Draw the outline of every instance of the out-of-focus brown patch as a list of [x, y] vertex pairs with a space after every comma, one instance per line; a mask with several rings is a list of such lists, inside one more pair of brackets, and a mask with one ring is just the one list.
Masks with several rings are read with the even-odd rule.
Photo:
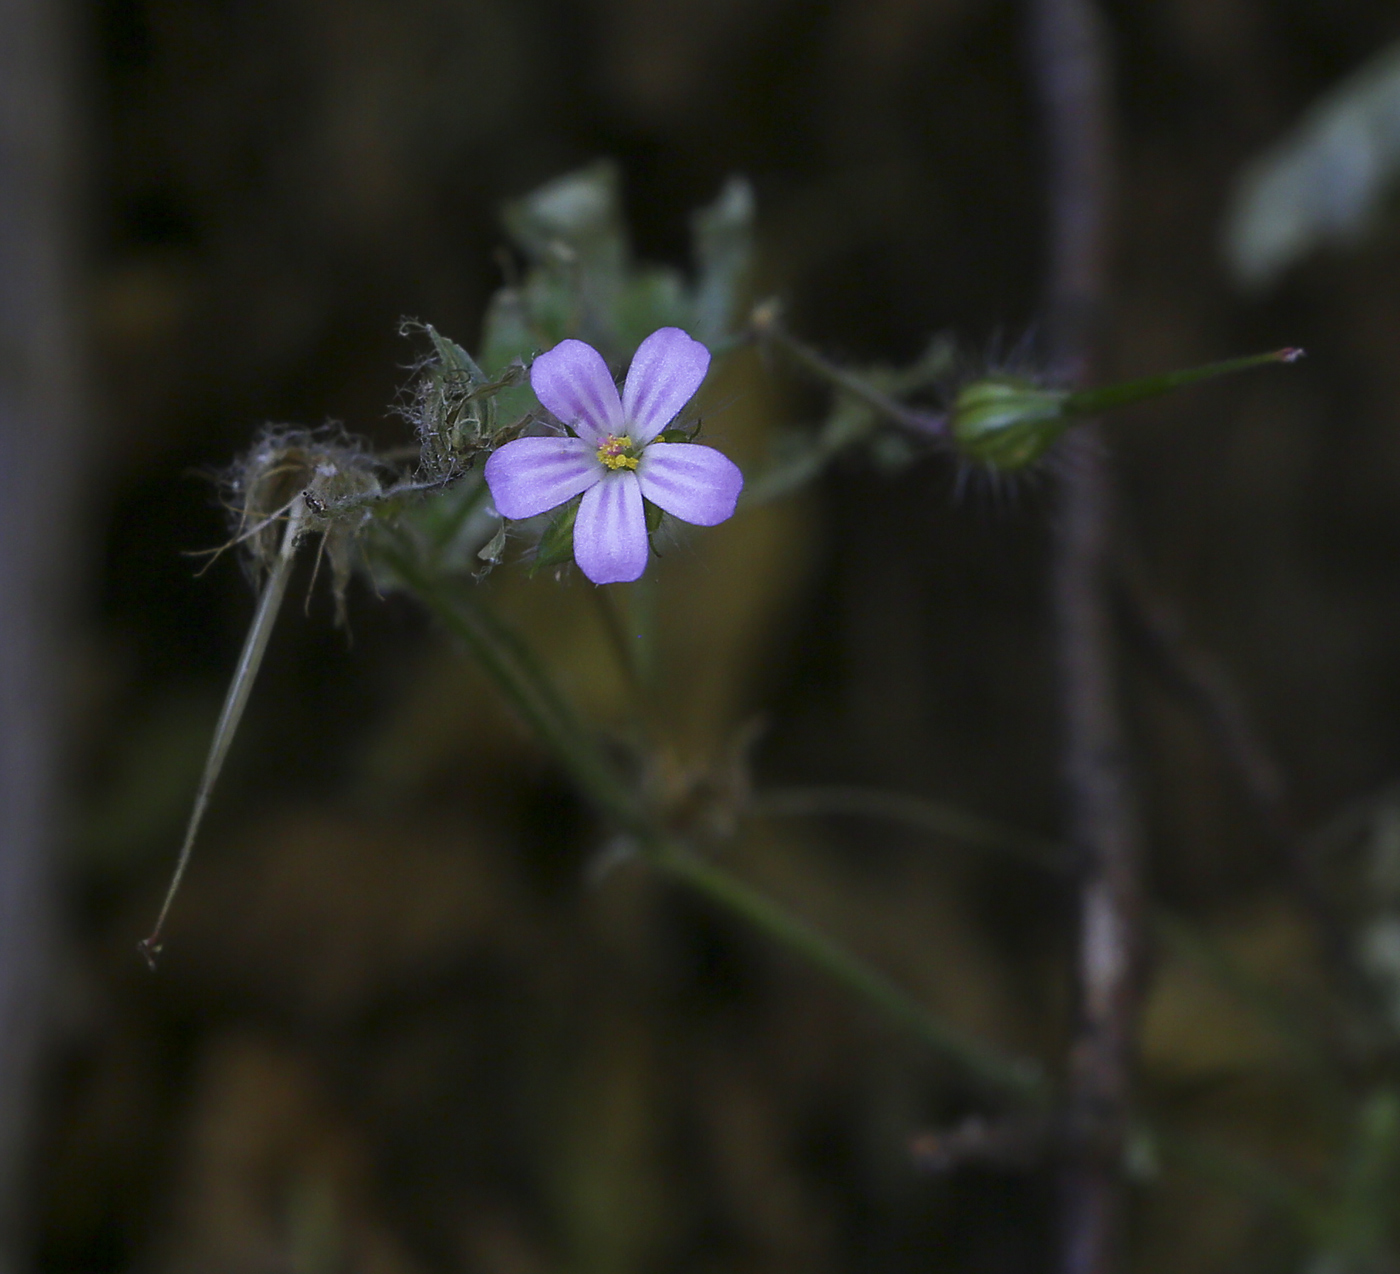
[[535, 919], [499, 849], [469, 824], [419, 825], [370, 816], [348, 817], [324, 809], [274, 815], [267, 825], [248, 826], [236, 842], [197, 865], [175, 910], [167, 943], [167, 974], [202, 995], [234, 992], [316, 1021], [338, 1021], [407, 983], [431, 981], [474, 952], [487, 950], [521, 959], [539, 940]]
[[409, 1258], [380, 1208], [371, 1159], [353, 1127], [336, 1108], [308, 1059], [270, 1039], [236, 1031], [213, 1038], [205, 1049], [189, 1106], [184, 1149], [177, 1171], [180, 1187], [170, 1229], [157, 1246], [163, 1251], [155, 1267], [172, 1271], [200, 1270], [215, 1274], [325, 1274], [350, 1270], [371, 1274], [415, 1274], [420, 1267]]

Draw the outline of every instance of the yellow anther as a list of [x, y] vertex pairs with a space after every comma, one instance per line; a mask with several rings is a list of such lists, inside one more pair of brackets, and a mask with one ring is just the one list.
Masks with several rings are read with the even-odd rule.
[[635, 470], [638, 466], [638, 458], [630, 453], [632, 443], [629, 435], [609, 435], [599, 446], [597, 450], [598, 459], [608, 468], [614, 470], [626, 469]]

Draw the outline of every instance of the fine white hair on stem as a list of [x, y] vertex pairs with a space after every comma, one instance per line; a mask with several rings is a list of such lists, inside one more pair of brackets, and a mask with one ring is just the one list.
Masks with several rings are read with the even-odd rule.
[[266, 579], [215, 729], [173, 876], [151, 934], [138, 947], [152, 970], [161, 951], [161, 933], [191, 857], [193, 846], [206, 810], [257, 675], [286, 590], [307, 511], [304, 495], [297, 495], [288, 506], [280, 550]]

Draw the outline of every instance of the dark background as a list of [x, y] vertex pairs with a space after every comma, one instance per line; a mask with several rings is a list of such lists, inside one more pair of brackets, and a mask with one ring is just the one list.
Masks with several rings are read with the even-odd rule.
[[[500, 270], [500, 204], [601, 155], [619, 160], [638, 256], [685, 265], [688, 215], [739, 171], [758, 191], [761, 286], [786, 298], [792, 326], [836, 358], [908, 361], [935, 331], [953, 330], [973, 361], [1034, 342], [1044, 238], [1041, 155], [1016, 4], [968, 0], [591, 0], [109, 0], [78, 11], [85, 233], [81, 296], [90, 363], [81, 517], [82, 625], [68, 679], [63, 881], [68, 904], [32, 1171], [31, 1251], [41, 1271], [810, 1271], [1048, 1269], [1054, 1205], [1049, 1169], [920, 1175], [906, 1152], [910, 1136], [976, 1107], [955, 1075], [758, 937], [632, 868], [589, 883], [600, 831], [559, 775], [412, 605], [355, 588], [348, 644], [323, 596], [294, 587], [154, 978], [133, 949], [153, 917], [253, 595], [230, 555], [200, 577], [190, 556], [226, 534], [210, 480], [266, 421], [339, 422], [386, 445], [403, 440], [393, 403], [415, 351], [394, 334], [401, 315], [422, 317], [471, 348]], [[1400, 429], [1400, 240], [1385, 226], [1356, 253], [1312, 258], [1262, 299], [1232, 291], [1217, 244], [1232, 178], [1321, 91], [1400, 34], [1395, 8], [1378, 0], [1164, 0], [1109, 5], [1120, 161], [1110, 370], [1128, 376], [1294, 343], [1308, 360], [1125, 414], [1110, 425], [1128, 537], [1199, 639], [1223, 657], [1283, 761], [1297, 808], [1311, 825], [1400, 772]], [[1045, 568], [1054, 468], [999, 493], [928, 457], [893, 475], [852, 456], [790, 505], [729, 529], [723, 557], [697, 557], [687, 638], [672, 655], [706, 702], [679, 699], [683, 756], [693, 762], [759, 714], [756, 781], [865, 783], [936, 796], [1052, 836], [1060, 826]], [[878, 826], [840, 820], [757, 827], [735, 861], [958, 1021], [1057, 1063], [1067, 1037], [1072, 897], [1052, 879]], [[1208, 928], [1262, 975], [1308, 995], [1317, 959], [1258, 824], [1198, 721], [1132, 656], [1123, 668], [1157, 898]], [[1145, 1014], [1144, 1102], [1181, 1127], [1207, 1127], [1318, 1178], [1343, 1136], [1261, 1031], [1204, 980], [1163, 956]], [[1262, 1207], [1170, 1168], [1136, 1195], [1137, 1269], [1286, 1269], [1304, 1250]], [[821, 393], [753, 358], [726, 383], [715, 426], [746, 438], [819, 415]], [[489, 584], [548, 640], [569, 646], [577, 608], [554, 612], [508, 566]]]

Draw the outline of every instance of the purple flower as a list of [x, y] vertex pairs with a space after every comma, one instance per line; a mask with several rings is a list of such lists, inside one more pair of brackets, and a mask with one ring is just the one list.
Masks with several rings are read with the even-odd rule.
[[744, 480], [738, 467], [718, 451], [703, 445], [656, 440], [695, 393], [708, 371], [710, 351], [676, 327], [667, 327], [650, 334], [636, 351], [621, 396], [601, 355], [587, 343], [568, 338], [534, 361], [530, 382], [540, 402], [578, 436], [529, 436], [508, 443], [490, 456], [484, 474], [499, 514], [512, 520], [533, 517], [584, 493], [573, 530], [576, 564], [595, 585], [639, 579], [646, 566], [649, 548], [643, 498], [682, 521], [709, 527], [731, 517]]

